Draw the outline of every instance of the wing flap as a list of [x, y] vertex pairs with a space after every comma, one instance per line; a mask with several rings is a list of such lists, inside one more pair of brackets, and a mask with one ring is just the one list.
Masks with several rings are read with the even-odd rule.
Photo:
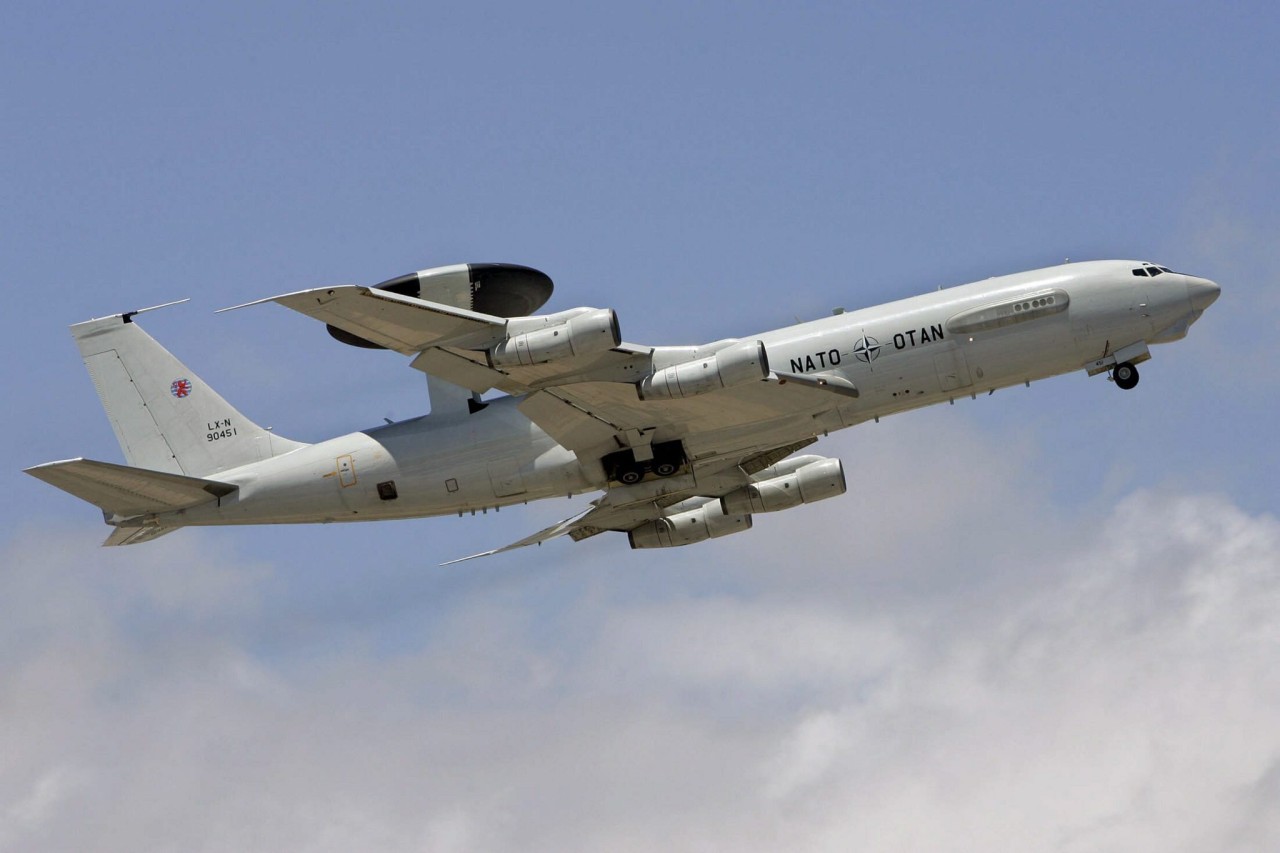
[[526, 398], [518, 407], [520, 411], [562, 446], [577, 451], [609, 446], [623, 429], [585, 410], [554, 391], [539, 391]]
[[527, 393], [532, 390], [586, 382], [635, 384], [651, 371], [652, 349], [624, 342], [608, 350], [540, 364], [505, 368], [510, 382], [518, 383], [515, 391], [498, 384], [494, 386], [511, 393]]
[[101, 545], [105, 547], [131, 545], [153, 540], [173, 531], [178, 528], [154, 526], [142, 526], [140, 527], [117, 527]]
[[238, 487], [228, 483], [79, 458], [48, 463], [25, 469], [27, 473], [98, 507], [107, 513], [125, 518], [186, 508], [214, 500], [235, 492]]
[[525, 395], [541, 389], [585, 382], [635, 383], [650, 371], [651, 349], [624, 343], [605, 352], [591, 353], [540, 364], [504, 366], [500, 369], [489, 366], [482, 352], [448, 347], [426, 349], [411, 363], [412, 367], [480, 393], [494, 388], [513, 395]]
[[[583, 382], [558, 386], [530, 397], [521, 407], [522, 412], [569, 449], [582, 452], [600, 451], [608, 427], [618, 436], [630, 431], [653, 432], [653, 441], [684, 440], [687, 450], [699, 458], [718, 446], [744, 450], [761, 439], [775, 447], [769, 424], [793, 424], [797, 415], [819, 416], [839, 407], [846, 400], [827, 391], [798, 384], [759, 381], [684, 399], [664, 400], [639, 400], [633, 385], [607, 382]], [[555, 399], [566, 405], [554, 405]]]
[[423, 351], [410, 363], [411, 367], [477, 393], [483, 393], [492, 388], [498, 388], [509, 393], [527, 393], [527, 389], [512, 390], [509, 386], [509, 377], [504, 372], [477, 362], [454, 350], [433, 347]]

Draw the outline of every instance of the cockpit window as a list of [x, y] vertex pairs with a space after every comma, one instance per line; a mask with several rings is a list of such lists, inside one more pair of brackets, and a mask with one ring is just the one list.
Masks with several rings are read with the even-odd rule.
[[1165, 267], [1161, 267], [1157, 268], [1159, 269], [1163, 272], [1168, 273], [1172, 273], [1174, 272], [1170, 269]]
[[1135, 268], [1131, 271], [1134, 276], [1143, 277], [1147, 277], [1147, 271], [1143, 268]]
[[1155, 267], [1151, 267], [1147, 269], [1148, 274], [1152, 277], [1158, 276], [1162, 273], [1162, 269]]

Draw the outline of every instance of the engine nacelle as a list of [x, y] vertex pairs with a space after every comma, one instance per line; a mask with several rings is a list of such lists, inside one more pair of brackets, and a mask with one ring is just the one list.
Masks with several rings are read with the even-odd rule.
[[516, 332], [486, 352], [489, 364], [494, 367], [540, 364], [590, 353], [605, 351], [617, 346], [621, 341], [619, 323], [615, 312], [611, 309], [582, 308], [543, 317], [518, 318], [509, 322], [508, 328]]
[[717, 501], [711, 500], [701, 506], [649, 522], [630, 531], [628, 535], [631, 549], [670, 547], [682, 546], [751, 529], [752, 523], [751, 515], [725, 515]]
[[762, 513], [778, 511], [844, 494], [847, 488], [841, 460], [836, 459], [823, 459], [803, 466], [792, 473], [757, 482], [735, 490], [719, 498], [721, 510], [728, 515], [758, 512]]
[[768, 360], [764, 345], [759, 341], [743, 341], [731, 345], [708, 356], [658, 370], [637, 384], [639, 399], [674, 399], [691, 397], [767, 378], [769, 374]]

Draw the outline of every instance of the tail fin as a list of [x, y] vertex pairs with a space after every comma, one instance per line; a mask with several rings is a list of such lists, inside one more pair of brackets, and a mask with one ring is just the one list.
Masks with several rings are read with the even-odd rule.
[[135, 311], [72, 325], [71, 330], [126, 459], [131, 466], [182, 475], [200, 477], [286, 453], [307, 445], [274, 435], [247, 419], [134, 322]]

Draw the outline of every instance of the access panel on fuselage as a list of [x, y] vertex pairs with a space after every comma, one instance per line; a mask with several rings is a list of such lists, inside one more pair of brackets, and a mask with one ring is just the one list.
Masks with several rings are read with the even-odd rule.
[[499, 498], [522, 494], [526, 491], [518, 460], [511, 457], [506, 457], [494, 460], [488, 463], [488, 472], [494, 495]]
[[934, 356], [934, 365], [940, 385], [940, 391], [947, 392], [969, 387], [973, 383], [964, 352], [954, 344], [949, 344], [944, 353]]

